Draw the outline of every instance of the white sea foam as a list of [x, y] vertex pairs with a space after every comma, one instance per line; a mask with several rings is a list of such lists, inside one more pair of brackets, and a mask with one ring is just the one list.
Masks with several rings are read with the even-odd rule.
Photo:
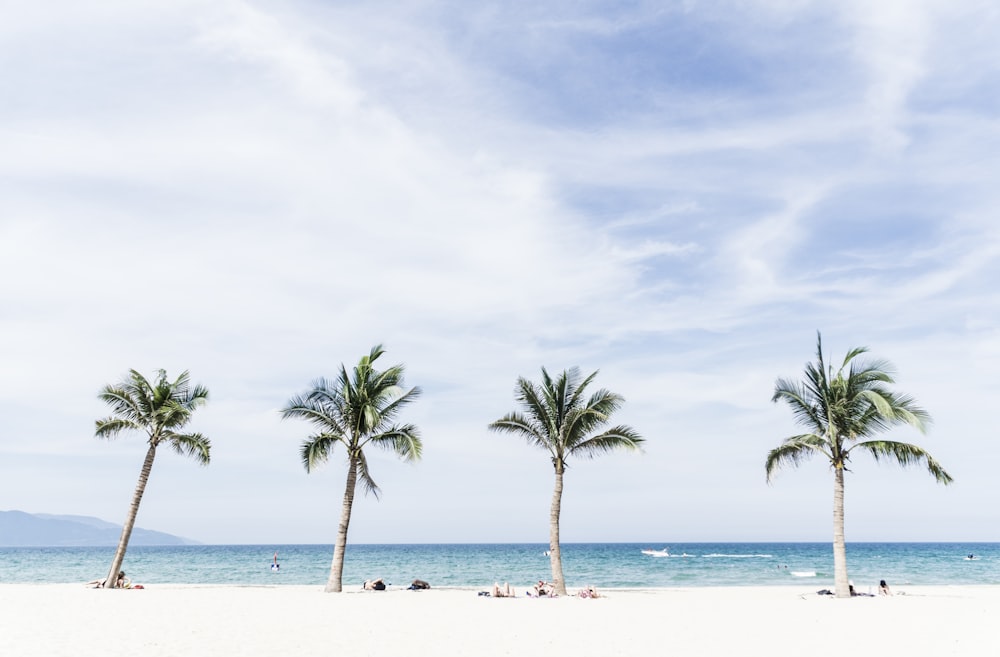
[[705, 558], [773, 558], [773, 555], [769, 554], [707, 554], [702, 556]]

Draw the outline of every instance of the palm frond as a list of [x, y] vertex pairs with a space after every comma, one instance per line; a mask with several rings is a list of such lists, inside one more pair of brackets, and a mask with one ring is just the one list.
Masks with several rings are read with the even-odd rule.
[[[549, 400], [546, 395], [544, 386], [541, 391], [531, 382], [523, 377], [519, 377], [515, 391], [515, 398], [525, 410], [537, 426], [542, 427], [544, 432], [550, 434], [554, 433], [557, 421], [557, 411], [547, 403]], [[548, 379], [548, 373], [543, 369], [543, 378]]]
[[353, 382], [345, 364], [342, 363], [337, 378], [337, 385], [333, 387], [346, 392], [344, 397], [349, 399], [351, 395], [346, 394], [349, 391], [353, 391]]
[[540, 394], [540, 399], [544, 404], [547, 413], [551, 413], [553, 421], [557, 422], [559, 418], [558, 414], [561, 407], [558, 397], [559, 391], [564, 388], [568, 374], [564, 371], [559, 380], [554, 381], [544, 366], [541, 370], [542, 376], [542, 382], [540, 388], [536, 388], [533, 383], [527, 382], [528, 381], [520, 377], [518, 382], [520, 386], [524, 382], [529, 384], [532, 390]]
[[143, 427], [130, 419], [110, 417], [96, 420], [95, 425], [95, 436], [110, 439], [118, 436], [122, 431], [129, 430], [141, 431]]
[[814, 434], [803, 434], [787, 438], [779, 447], [769, 450], [765, 465], [767, 481], [770, 483], [777, 471], [784, 466], [796, 466], [804, 460], [818, 453], [824, 454], [828, 459], [833, 460], [833, 456], [829, 450], [830, 446], [828, 441], [822, 436]]
[[360, 449], [357, 453], [357, 459], [358, 477], [363, 487], [365, 494], [371, 494], [378, 500], [381, 494], [381, 490], [371, 476], [366, 456]]
[[328, 460], [335, 446], [339, 442], [346, 442], [342, 437], [330, 434], [318, 434], [310, 437], [301, 443], [300, 454], [302, 462], [307, 472], [311, 472], [319, 466]]
[[623, 406], [624, 399], [621, 395], [605, 390], [600, 390], [591, 396], [586, 406], [581, 407], [579, 403], [568, 411], [565, 416], [562, 430], [563, 440], [568, 450], [572, 451], [576, 445], [587, 439], [588, 435], [604, 426], [608, 422], [611, 415]]
[[170, 430], [182, 427], [190, 420], [191, 414], [191, 410], [183, 403], [175, 399], [166, 399], [157, 409], [155, 416], [157, 419], [157, 424], [163, 429]]
[[413, 387], [406, 391], [398, 393], [395, 398], [387, 401], [381, 411], [380, 418], [382, 424], [388, 423], [394, 420], [398, 415], [401, 409], [408, 404], [418, 399], [422, 394], [422, 390], [418, 387]]
[[[140, 415], [148, 418], [154, 414], [156, 406], [154, 398], [154, 393], [155, 387], [140, 373], [137, 370], [131, 369], [127, 378], [123, 381], [122, 388], [132, 397], [135, 402]], [[164, 379], [166, 375], [164, 370], [157, 370], [157, 377], [158, 381]]]
[[372, 372], [370, 378], [369, 387], [375, 391], [391, 390], [400, 387], [404, 376], [404, 366], [397, 364], [386, 369], [380, 372]]
[[280, 411], [282, 419], [293, 418], [303, 419], [321, 429], [340, 434], [348, 434], [348, 429], [341, 421], [336, 404], [332, 403], [324, 404], [321, 399], [312, 398], [308, 395], [293, 397], [284, 408]]
[[[599, 370], [593, 372], [581, 381], [578, 381], [580, 374], [578, 368], [573, 367], [569, 370], [566, 376], [570, 378], [572, 384], [570, 397], [567, 401], [567, 408], [575, 408], [579, 406], [582, 400], [587, 388], [597, 376]], [[605, 390], [600, 390], [593, 397], [613, 395]], [[592, 406], [594, 402], [592, 400], [587, 406]], [[614, 396], [620, 399], [620, 396]]]
[[859, 356], [869, 352], [869, 348], [861, 346], [862, 347], [855, 347], [851, 349], [846, 353], [841, 365], [841, 369], [847, 367], [853, 360]]
[[372, 347], [365, 361], [369, 365], [373, 364], [379, 357], [385, 353], [385, 351], [382, 344], [377, 344]]
[[138, 423], [144, 415], [135, 398], [133, 392], [123, 387], [108, 385], [99, 393], [98, 398], [111, 406], [111, 410], [114, 415], [120, 418], [130, 420]]
[[411, 424], [393, 427], [384, 432], [369, 437], [366, 442], [385, 450], [393, 452], [404, 461], [409, 462], [419, 460], [422, 454], [422, 444], [417, 427]]
[[527, 440], [530, 444], [538, 446], [548, 450], [552, 450], [552, 443], [548, 434], [545, 429], [532, 419], [518, 413], [513, 412], [488, 425], [489, 429], [500, 432], [516, 434]]
[[209, 392], [207, 388], [199, 384], [190, 389], [181, 402], [189, 412], [194, 410], [206, 404], [209, 399]]
[[642, 451], [641, 445], [645, 441], [635, 430], [627, 426], [619, 425], [598, 435], [587, 438], [576, 444], [569, 452], [589, 458], [593, 458], [599, 455], [617, 450]]
[[189, 434], [171, 434], [168, 438], [169, 443], [174, 450], [179, 454], [192, 457], [202, 465], [208, 465], [210, 461], [210, 454], [211, 444], [209, 439], [200, 433], [193, 433]]
[[906, 467], [924, 462], [928, 471], [939, 483], [946, 484], [952, 483], [953, 479], [943, 468], [926, 450], [914, 445], [895, 441], [879, 440], [856, 443], [851, 449], [861, 449], [868, 452], [877, 462], [883, 459], [892, 459], [901, 466]]
[[924, 434], [932, 421], [930, 414], [924, 409], [916, 404], [916, 400], [909, 396], [889, 391], [882, 391], [883, 395], [889, 403], [894, 418], [899, 422], [907, 424]]
[[815, 432], [822, 433], [825, 428], [825, 421], [819, 397], [815, 392], [796, 382], [782, 378], [778, 378], [775, 384], [775, 390], [772, 396], [772, 402], [784, 401], [791, 410], [795, 419], [796, 423], [809, 427]]

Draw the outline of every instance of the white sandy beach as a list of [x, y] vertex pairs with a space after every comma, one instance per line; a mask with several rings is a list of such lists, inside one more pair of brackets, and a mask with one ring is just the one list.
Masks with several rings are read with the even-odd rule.
[[774, 587], [611, 590], [603, 600], [524, 598], [521, 586], [515, 599], [480, 598], [474, 590], [452, 590], [323, 593], [320, 586], [255, 587], [154, 585], [144, 590], [102, 591], [69, 584], [49, 585], [1, 584], [0, 589], [0, 654], [21, 657], [37, 655], [141, 655], [148, 657], [188, 655], [295, 656], [332, 655], [639, 655], [644, 654], [810, 656], [844, 654], [997, 655], [1000, 645], [993, 622], [1000, 609], [1000, 586], [911, 587], [890, 598], [835, 599], [816, 595], [816, 587]]

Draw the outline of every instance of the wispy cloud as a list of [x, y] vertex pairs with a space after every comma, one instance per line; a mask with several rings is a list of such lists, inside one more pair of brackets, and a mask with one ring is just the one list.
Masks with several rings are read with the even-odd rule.
[[[515, 376], [576, 365], [601, 371], [600, 383], [629, 397], [626, 414], [652, 441], [645, 461], [609, 464], [605, 481], [635, 482], [639, 467], [649, 498], [679, 494], [663, 471], [707, 473], [681, 480], [709, 495], [719, 480], [757, 486], [761, 451], [783, 436], [788, 420], [767, 403], [774, 376], [791, 375], [810, 357], [817, 328], [838, 348], [864, 343], [894, 360], [945, 417], [937, 429], [950, 435], [978, 431], [960, 412], [963, 391], [934, 383], [934, 371], [973, 372], [963, 385], [989, 390], [1000, 322], [991, 283], [998, 273], [997, 156], [995, 9], [973, 3], [826, 4], [807, 2], [633, 4], [558, 3], [530, 8], [503, 5], [231, 2], [105, 3], [55, 12], [25, 7], [0, 26], [0, 61], [7, 62], [0, 113], [0, 291], [0, 405], [6, 418], [0, 442], [14, 507], [115, 516], [122, 501], [109, 489], [68, 501], [34, 482], [55, 453], [86, 462], [132, 456], [90, 442], [98, 388], [131, 368], [190, 369], [215, 395], [203, 420], [217, 439], [219, 466], [192, 484], [203, 501], [218, 487], [245, 491], [247, 504], [263, 494], [241, 472], [272, 480], [301, 527], [294, 536], [264, 537], [249, 523], [226, 539], [213, 526], [223, 504], [180, 500], [182, 517], [164, 506], [149, 525], [209, 540], [326, 540], [293, 495], [304, 487], [295, 449], [302, 428], [278, 422], [274, 411], [288, 396], [382, 341], [427, 392], [415, 414], [427, 438], [427, 462], [414, 472], [380, 459], [384, 518], [407, 515], [393, 501], [393, 480], [421, 483], [411, 494], [429, 509], [432, 536], [401, 535], [398, 540], [518, 540], [532, 538], [528, 523], [499, 538], [486, 521], [455, 538], [442, 525], [456, 483], [471, 491], [498, 451], [484, 424], [510, 409]], [[754, 473], [713, 467], [713, 450], [698, 450], [702, 440], [724, 445]], [[49, 475], [73, 482], [89, 470], [66, 463]], [[805, 476], [781, 482], [789, 490], [817, 483]], [[175, 489], [184, 473], [171, 469], [161, 485]], [[676, 522], [696, 533], [699, 518], [694, 512]]]

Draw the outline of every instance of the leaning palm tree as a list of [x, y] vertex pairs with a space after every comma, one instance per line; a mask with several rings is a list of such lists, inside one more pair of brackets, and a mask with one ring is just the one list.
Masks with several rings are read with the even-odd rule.
[[337, 444], [342, 444], [347, 453], [348, 469], [340, 519], [329, 579], [325, 588], [325, 592], [341, 592], [344, 557], [356, 486], [359, 478], [366, 491], [378, 497], [379, 489], [371, 476], [364, 449], [369, 445], [394, 452], [405, 461], [414, 461], [420, 458], [422, 447], [417, 427], [410, 424], [397, 425], [392, 423], [402, 408], [420, 395], [420, 388], [403, 389], [403, 365], [395, 365], [384, 371], [375, 370], [374, 363], [384, 351], [380, 345], [372, 348], [367, 356], [363, 356], [350, 374], [342, 364], [339, 377], [334, 381], [319, 379], [313, 382], [312, 389], [291, 399], [282, 411], [282, 418], [301, 418], [313, 424], [319, 430], [302, 443], [301, 458], [308, 473], [328, 459]]
[[643, 440], [631, 427], [619, 425], [594, 434], [607, 424], [610, 416], [622, 406], [624, 400], [621, 396], [602, 389], [585, 399], [585, 390], [596, 376], [597, 371], [582, 380], [578, 368], [567, 369], [554, 382], [546, 370], [542, 367], [542, 385], [538, 386], [523, 378], [519, 378], [515, 390], [515, 399], [524, 408], [524, 413], [513, 412], [490, 424], [489, 429], [518, 435], [549, 453], [555, 472], [555, 483], [550, 512], [550, 561], [555, 594], [566, 595], [566, 589], [562, 567], [560, 547], [560, 520], [563, 480], [567, 458], [571, 455], [591, 457], [618, 449], [638, 450]]
[[202, 466], [210, 462], [210, 440], [199, 433], [178, 433], [190, 420], [194, 410], [205, 404], [208, 398], [208, 390], [200, 385], [191, 386], [188, 371], [183, 372], [175, 381], [169, 381], [164, 370], [158, 370], [156, 380], [152, 383], [134, 369], [119, 384], [106, 386], [98, 396], [111, 407], [112, 415], [96, 421], [96, 437], [113, 438], [126, 430], [143, 432], [148, 436], [148, 447], [119, 541], [108, 575], [103, 584], [104, 588], [114, 588], [126, 551], [158, 447], [166, 443], [179, 453], [194, 457]]
[[828, 460], [834, 473], [833, 540], [835, 591], [837, 598], [850, 596], [844, 530], [844, 474], [853, 451], [858, 449], [869, 454], [877, 461], [887, 457], [905, 466], [922, 462], [939, 483], [948, 484], [953, 479], [929, 453], [916, 445], [870, 437], [887, 431], [897, 425], [907, 424], [923, 432], [930, 421], [928, 413], [917, 405], [913, 398], [890, 391], [889, 385], [894, 383], [891, 364], [883, 360], [868, 362], [855, 359], [868, 351], [864, 347], [851, 349], [836, 372], [825, 364], [820, 333], [817, 333], [817, 362], [806, 364], [804, 381], [798, 382], [779, 378], [776, 382], [772, 402], [785, 401], [791, 409], [798, 424], [805, 425], [811, 432], [786, 438], [780, 446], [770, 451], [766, 460], [766, 475], [769, 483], [781, 465], [796, 465], [812, 455], [820, 454]]

